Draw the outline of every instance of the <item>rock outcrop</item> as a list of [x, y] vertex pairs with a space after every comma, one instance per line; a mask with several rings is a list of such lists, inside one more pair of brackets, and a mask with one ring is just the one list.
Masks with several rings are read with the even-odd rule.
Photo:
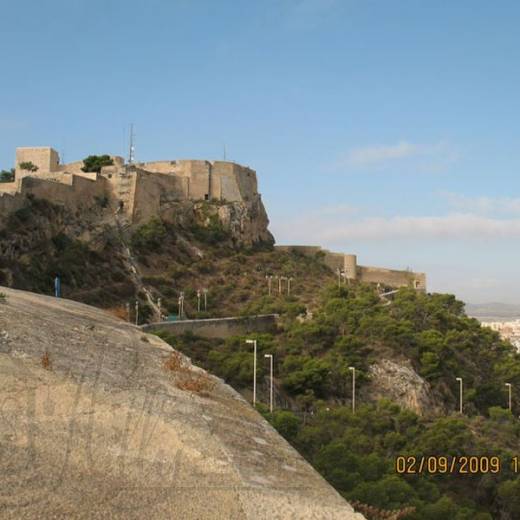
[[384, 398], [393, 400], [401, 406], [409, 409], [420, 415], [429, 415], [433, 413], [443, 413], [433, 396], [430, 385], [414, 371], [407, 361], [398, 363], [388, 359], [383, 358], [375, 364], [371, 366], [369, 372], [374, 382], [369, 389], [371, 398], [376, 400]]
[[137, 328], [86, 305], [20, 291], [0, 288], [0, 303], [0, 518], [86, 518], [271, 519], [362, 519], [275, 431], [237, 392], [179, 356], [172, 357], [172, 349], [157, 337], [144, 334]]

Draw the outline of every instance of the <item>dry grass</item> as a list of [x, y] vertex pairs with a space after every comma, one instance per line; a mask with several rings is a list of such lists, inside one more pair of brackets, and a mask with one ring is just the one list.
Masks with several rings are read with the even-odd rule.
[[215, 382], [207, 375], [194, 373], [186, 363], [182, 355], [177, 352], [172, 352], [168, 358], [166, 358], [163, 364], [164, 369], [170, 372], [174, 372], [176, 376], [176, 383], [177, 388], [203, 396], [209, 396], [211, 391], [215, 387]]
[[208, 397], [215, 386], [215, 382], [206, 375], [196, 375], [190, 372], [183, 375], [176, 383], [176, 385], [179, 389], [191, 392], [203, 396]]
[[184, 359], [179, 353], [174, 351], [170, 355], [164, 362], [163, 366], [167, 371], [177, 372], [184, 368]]
[[125, 306], [116, 306], [118, 307], [113, 307], [106, 309], [106, 313], [107, 312], [113, 316], [118, 318], [124, 321], [128, 321], [128, 312]]
[[44, 369], [48, 370], [52, 370], [52, 364], [49, 353], [46, 351], [45, 351], [41, 358], [41, 364]]

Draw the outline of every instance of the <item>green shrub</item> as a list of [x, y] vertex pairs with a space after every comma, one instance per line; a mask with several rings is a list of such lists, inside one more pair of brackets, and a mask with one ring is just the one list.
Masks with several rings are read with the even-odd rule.
[[95, 172], [100, 173], [103, 166], [110, 166], [114, 164], [113, 160], [110, 156], [105, 154], [106, 155], [91, 155], [84, 159], [83, 162], [84, 166], [81, 168], [83, 172]]
[[132, 234], [130, 243], [132, 248], [141, 254], [157, 252], [161, 250], [163, 245], [163, 241], [167, 238], [168, 232], [163, 222], [158, 218], [154, 217], [148, 222], [138, 227]]

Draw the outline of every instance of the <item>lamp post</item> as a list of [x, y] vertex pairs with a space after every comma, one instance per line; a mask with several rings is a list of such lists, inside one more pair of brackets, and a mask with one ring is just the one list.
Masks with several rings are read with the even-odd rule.
[[201, 291], [199, 290], [197, 290], [197, 309], [200, 314], [201, 306]]
[[162, 321], [162, 312], [161, 305], [162, 301], [161, 298], [158, 298], [157, 303], [159, 315], [159, 321]]
[[254, 348], [254, 354], [253, 369], [254, 373], [253, 382], [253, 406], [256, 406], [256, 383], [257, 361], [257, 340], [246, 339], [246, 343], [249, 344], [253, 344]]
[[265, 277], [268, 283], [268, 295], [271, 296], [272, 292], [272, 280], [273, 276], [271, 275], [266, 275]]
[[292, 277], [288, 277], [287, 280], [287, 295], [290, 296], [291, 286], [291, 282], [293, 279]]
[[269, 354], [265, 354], [264, 357], [269, 359], [270, 361], [270, 413], [274, 412], [273, 411], [273, 355]]
[[138, 325], [139, 311], [139, 302], [140, 301], [136, 300], [135, 305], [135, 324]]
[[204, 310], [206, 313], [207, 309], [207, 298], [208, 290], [207, 288], [203, 288], [204, 302]]
[[456, 379], [459, 383], [459, 413], [462, 414], [463, 412], [463, 382], [462, 378], [458, 377]]
[[183, 319], [184, 311], [184, 292], [182, 291], [181, 290], [178, 302], [179, 312], [179, 320], [181, 320]]
[[131, 315], [130, 308], [130, 304], [128, 301], [125, 305], [127, 314], [127, 321], [130, 322], [131, 322]]
[[508, 387], [508, 408], [511, 413], [512, 411], [512, 387], [511, 383], [505, 383], [505, 386]]
[[55, 296], [56, 298], [60, 298], [61, 296], [61, 280], [60, 275], [56, 275], [54, 283], [55, 289]]
[[352, 373], [352, 412], [355, 413], [355, 396], [356, 386], [355, 371], [355, 367], [350, 366], [349, 369]]

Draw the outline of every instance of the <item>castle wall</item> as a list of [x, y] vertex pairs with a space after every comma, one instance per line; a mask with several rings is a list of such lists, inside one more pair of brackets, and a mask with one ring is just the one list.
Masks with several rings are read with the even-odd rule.
[[149, 172], [167, 174], [171, 174], [177, 170], [178, 166], [176, 161], [150, 161], [152, 162], [138, 163], [136, 166]]
[[[16, 148], [16, 156], [15, 175], [17, 179], [29, 175], [39, 174], [39, 172], [54, 172], [59, 170], [59, 157], [57, 152], [53, 149], [49, 147], [28, 147], [24, 148]], [[19, 165], [24, 162], [31, 162], [38, 167], [37, 172], [33, 173], [21, 169]]]
[[257, 185], [256, 172], [249, 168], [234, 164], [234, 174], [236, 182], [237, 182], [242, 200], [248, 201], [253, 199], [258, 193]]
[[134, 175], [135, 181], [133, 196], [133, 205], [128, 210], [134, 222], [141, 222], [158, 215], [161, 206], [170, 202], [186, 200], [187, 196], [189, 178], [172, 176], [140, 170], [136, 170]]
[[45, 199], [58, 204], [62, 204], [72, 209], [77, 209], [83, 207], [90, 207], [96, 203], [95, 197], [104, 197], [107, 192], [107, 185], [105, 179], [100, 178], [96, 181], [73, 175], [70, 184], [66, 184], [33, 177], [26, 177], [21, 180], [21, 193], [24, 195], [29, 193], [38, 198]]
[[283, 245], [281, 246], [275, 246], [277, 250], [289, 252], [294, 251], [307, 256], [315, 256], [319, 253], [322, 257], [324, 262], [331, 270], [335, 272], [339, 269], [345, 272], [346, 276], [349, 280], [356, 280], [367, 283], [378, 283], [396, 288], [407, 286], [415, 288], [419, 290], [426, 290], [426, 274], [403, 270], [395, 270], [383, 268], [357, 265], [357, 260], [356, 255], [332, 252], [317, 246], [305, 246]]
[[19, 182], [16, 180], [12, 182], [8, 182], [0, 183], [0, 195], [3, 193], [7, 193], [12, 194], [16, 193], [18, 190]]
[[413, 287], [417, 289], [426, 290], [426, 277], [424, 273], [417, 273], [410, 271], [403, 271], [387, 269], [376, 267], [362, 266], [358, 266], [357, 273], [357, 279], [363, 282], [372, 283], [379, 283], [393, 287]]
[[231, 202], [252, 200], [257, 194], [257, 186], [256, 173], [252, 169], [238, 165], [234, 163], [225, 161], [181, 160], [177, 161], [160, 161], [141, 163], [137, 166], [147, 171], [171, 176], [184, 177], [188, 179], [189, 188], [187, 198], [194, 200], [205, 200], [207, 197], [214, 200], [224, 200]]

